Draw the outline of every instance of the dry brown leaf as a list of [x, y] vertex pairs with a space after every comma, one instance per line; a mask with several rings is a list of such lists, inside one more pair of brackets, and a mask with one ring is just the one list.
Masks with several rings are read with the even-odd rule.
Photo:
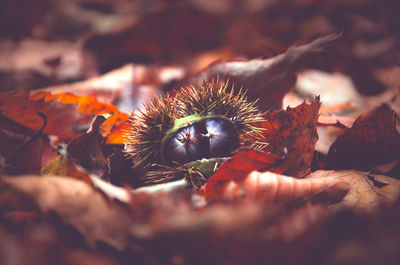
[[384, 104], [362, 115], [355, 120], [351, 128], [346, 128], [343, 133], [335, 141], [330, 148], [327, 157], [330, 168], [337, 168], [342, 169], [351, 168], [363, 170], [367, 170], [375, 166], [390, 162], [398, 159], [400, 155], [400, 134], [398, 126], [399, 116], [388, 105]]
[[295, 93], [303, 98], [312, 98], [319, 94], [322, 104], [320, 114], [323, 115], [337, 115], [356, 118], [358, 116], [366, 109], [365, 104], [363, 99], [356, 89], [350, 78], [340, 73], [331, 73], [331, 74], [315, 70], [307, 70], [299, 73], [296, 85]]
[[400, 193], [400, 183], [399, 179], [394, 178], [383, 175], [372, 174], [368, 174], [368, 178], [373, 182], [375, 189], [376, 192], [386, 198], [389, 203], [390, 204], [398, 200]]
[[132, 219], [128, 211], [119, 203], [108, 198], [92, 186], [85, 182], [70, 178], [64, 177], [45, 176], [41, 177], [30, 175], [18, 177], [2, 177], [1, 180], [13, 189], [30, 196], [43, 213], [53, 212], [58, 214], [61, 219], [65, 224], [72, 225], [82, 233], [90, 245], [94, 246], [97, 240], [104, 241], [116, 248], [121, 250], [128, 246]]
[[100, 177], [103, 175], [106, 168], [107, 162], [102, 149], [104, 139], [100, 133], [100, 128], [107, 119], [102, 116], [96, 116], [91, 125], [91, 128], [87, 132], [76, 137], [69, 142], [66, 148], [66, 156], [69, 161], [79, 165], [91, 173], [96, 175]]
[[255, 59], [248, 61], [238, 61], [218, 62], [211, 65], [194, 77], [192, 81], [200, 83], [204, 80], [210, 80], [217, 77], [227, 79], [236, 87], [242, 87], [247, 90], [250, 100], [255, 100], [259, 99], [258, 104], [262, 110], [266, 110], [271, 107], [281, 107], [282, 100], [285, 93], [296, 83], [296, 73], [304, 61], [314, 54], [321, 51], [326, 44], [338, 38], [341, 35], [334, 34], [319, 38], [308, 44], [296, 47], [290, 47], [286, 53], [267, 59]]
[[62, 238], [62, 234], [50, 225], [44, 224], [34, 226], [30, 226], [29, 229], [23, 229], [23, 233], [20, 231], [17, 233], [8, 227], [0, 225], [0, 251], [2, 264], [16, 264], [49, 265], [55, 264], [74, 265], [82, 265], [86, 264], [101, 265], [119, 265], [114, 259], [99, 251], [87, 250], [76, 248], [71, 248], [64, 246], [66, 245]]
[[[83, 81], [67, 84], [56, 85], [45, 87], [37, 91], [51, 92], [53, 94], [68, 93], [72, 93], [78, 96], [93, 96], [98, 100], [105, 103], [111, 104], [118, 100], [120, 106], [120, 111], [131, 111], [135, 102], [145, 101], [151, 98], [158, 93], [158, 88], [169, 82], [183, 77], [185, 71], [182, 67], [162, 66], [148, 66], [140, 64], [134, 64], [130, 63], [99, 76], [93, 77]], [[127, 108], [125, 105], [129, 105]], [[146, 90], [143, 86], [147, 88]]]
[[151, 11], [138, 16], [135, 24], [128, 28], [116, 33], [94, 35], [87, 38], [83, 46], [88, 58], [95, 57], [96, 62], [101, 70], [108, 69], [129, 61], [150, 62], [171, 62], [178, 63], [184, 56], [192, 55], [196, 52], [215, 47], [219, 44], [224, 35], [222, 30], [228, 26], [222, 23], [216, 28], [216, 23], [220, 23], [224, 17], [198, 10], [184, 3], [180, 4], [171, 2], [167, 5], [162, 5], [152, 9]]
[[[193, 218], [189, 199], [182, 197], [178, 194], [153, 193], [141, 192], [133, 193], [127, 189], [114, 186], [95, 177], [91, 178], [92, 184], [68, 177], [54, 176], [43, 176], [27, 175], [18, 177], [2, 177], [3, 188], [0, 196], [9, 196], [7, 201], [29, 197], [30, 204], [36, 206], [43, 214], [56, 213], [64, 224], [73, 226], [82, 234], [90, 246], [94, 247], [97, 242], [104, 242], [120, 251], [129, 248], [135, 248], [138, 240], [150, 240], [159, 229], [166, 229], [170, 226], [176, 225], [175, 218], [182, 216]], [[17, 208], [15, 204], [5, 204], [0, 210]], [[184, 228], [187, 224], [178, 224]], [[193, 226], [193, 220], [188, 225]]]
[[277, 240], [285, 242], [293, 242], [297, 239], [302, 236], [306, 233], [313, 229], [324, 220], [326, 220], [330, 215], [330, 213], [327, 206], [323, 204], [312, 204], [308, 201], [306, 204], [293, 210], [293, 212], [290, 212], [286, 215], [282, 216], [281, 220], [267, 228], [265, 233], [269, 239], [273, 240]]
[[[232, 257], [242, 260], [248, 260], [253, 255], [259, 255], [261, 251], [270, 255], [264, 259], [271, 261], [280, 247], [286, 250], [292, 249], [286, 243], [300, 242], [305, 234], [310, 241], [309, 233], [315, 233], [320, 224], [329, 214], [323, 204], [311, 205], [307, 203], [304, 207], [297, 207], [287, 212], [275, 207], [257, 203], [231, 204], [213, 204], [206, 208], [194, 210], [186, 199], [172, 194], [155, 194], [145, 193], [131, 194], [126, 189], [114, 187], [96, 178], [94, 186], [71, 178], [26, 176], [18, 178], [3, 177], [2, 180], [16, 190], [30, 196], [44, 214], [50, 211], [57, 213], [65, 224], [72, 225], [80, 231], [92, 246], [99, 240], [119, 249], [134, 248], [141, 244], [158, 258], [162, 249], [164, 253], [175, 254], [177, 249], [187, 258], [203, 258], [207, 261], [217, 258], [232, 258], [231, 252], [236, 253]], [[344, 181], [334, 174], [330, 175], [323, 172], [310, 179], [292, 179], [288, 182], [303, 182], [312, 196], [315, 192]], [[247, 183], [249, 189], [260, 188], [260, 182]], [[271, 173], [252, 173], [258, 178]], [[290, 189], [285, 189], [291, 194], [288, 198], [294, 194]], [[256, 244], [262, 248], [253, 249]], [[266, 188], [261, 182], [262, 189]], [[311, 246], [302, 246], [306, 249]], [[277, 187], [280, 193], [281, 188]]]
[[53, 83], [70, 81], [79, 79], [83, 77], [82, 72], [82, 60], [79, 46], [71, 42], [61, 41], [45, 41], [37, 39], [28, 38], [14, 44], [13, 42], [0, 42], [0, 72], [2, 77], [2, 81], [0, 85], [1, 90], [12, 90], [27, 91], [40, 88]]
[[328, 116], [320, 115], [318, 118], [318, 125], [317, 130], [319, 138], [315, 146], [315, 150], [320, 152], [325, 155], [328, 153], [329, 149], [338, 136], [342, 134], [345, 129], [352, 126], [354, 119], [349, 117], [345, 117], [333, 115]]
[[[204, 209], [194, 210], [188, 198], [179, 196], [174, 193], [170, 194], [160, 193], [137, 193], [133, 194], [124, 189], [113, 186], [97, 178], [92, 178], [94, 185], [70, 178], [49, 176], [43, 177], [28, 175], [20, 177], [2, 177], [2, 181], [11, 188], [7, 189], [31, 197], [30, 201], [35, 203], [42, 213], [56, 213], [64, 224], [71, 225], [80, 231], [91, 247], [98, 241], [102, 241], [120, 250], [127, 248], [133, 248], [140, 242], [144, 243], [151, 252], [153, 248], [161, 247], [167, 251], [171, 246], [178, 247], [189, 238], [205, 235], [211, 235], [193, 242], [193, 245], [182, 248], [189, 252], [210, 244], [216, 240], [226, 240], [230, 238], [242, 239], [245, 244], [252, 244], [261, 240], [264, 244], [271, 244], [275, 240], [290, 241], [295, 239], [306, 231], [312, 225], [319, 221], [325, 216], [320, 208], [300, 210], [296, 214], [303, 217], [299, 219], [293, 218], [278, 225], [282, 211], [275, 208], [260, 204], [252, 204], [228, 205], [216, 204]], [[259, 233], [270, 223], [277, 223], [276, 227], [271, 229], [267, 238]], [[290, 226], [295, 230], [287, 231], [286, 225]], [[171, 244], [171, 235], [175, 240]]]
[[0, 177], [0, 210], [1, 214], [11, 211], [32, 211], [37, 210], [36, 202], [32, 201], [31, 196], [28, 196], [21, 191], [14, 189], [10, 189], [9, 185], [1, 180], [3, 179]]
[[337, 212], [344, 209], [347, 209], [364, 212], [375, 212], [385, 206], [389, 206], [396, 202], [399, 197], [400, 191], [400, 181], [390, 177], [379, 175], [379, 176], [353, 170], [333, 171], [325, 171], [321, 170], [313, 173], [306, 177], [310, 178], [335, 177], [345, 181], [349, 184], [349, 191], [341, 203], [329, 206], [332, 212]]
[[[40, 172], [41, 167], [56, 156], [56, 153], [51, 146], [46, 136], [18, 124], [0, 114], [0, 169], [3, 168], [3, 170], [9, 174], [28, 174], [26, 173], [36, 174]], [[41, 117], [43, 126], [46, 123]]]

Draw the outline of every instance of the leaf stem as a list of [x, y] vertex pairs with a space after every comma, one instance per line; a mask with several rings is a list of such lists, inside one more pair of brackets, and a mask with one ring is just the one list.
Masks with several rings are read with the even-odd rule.
[[23, 144], [6, 160], [6, 164], [10, 164], [23, 150], [39, 136], [43, 131], [47, 123], [47, 117], [44, 113], [40, 112], [38, 112], [37, 115], [41, 117], [43, 120], [43, 122], [40, 128]]

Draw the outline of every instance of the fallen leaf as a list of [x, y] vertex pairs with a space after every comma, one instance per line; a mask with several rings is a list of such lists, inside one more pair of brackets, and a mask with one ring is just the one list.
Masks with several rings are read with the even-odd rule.
[[40, 215], [38, 212], [34, 211], [13, 210], [12, 210], [7, 212], [1, 217], [6, 223], [15, 227], [26, 227], [30, 225], [31, 226], [37, 223], [39, 223], [40, 219]]
[[[330, 198], [333, 200], [340, 201], [344, 196], [347, 193], [348, 187], [344, 181], [338, 178], [332, 177], [309, 178], [299, 179], [270, 172], [260, 172], [254, 171], [241, 181], [233, 180], [227, 187], [224, 192], [223, 197], [226, 200], [230, 200], [242, 202], [281, 205], [299, 203], [309, 199], [315, 195], [329, 190], [332, 195], [336, 196], [338, 198]], [[329, 189], [333, 188], [334, 190]]]
[[95, 98], [90, 96], [77, 96], [73, 94], [69, 93], [61, 94], [52, 94], [48, 92], [39, 92], [31, 95], [30, 98], [31, 100], [36, 101], [42, 100], [45, 102], [50, 102], [57, 98], [61, 103], [66, 105], [70, 104], [74, 104], [78, 106], [77, 110], [82, 113], [90, 115], [100, 115], [104, 114], [111, 115], [101, 124], [100, 131], [103, 136], [107, 136], [110, 131], [115, 127], [127, 120], [129, 116], [128, 114], [121, 112], [113, 105], [100, 102]]
[[[87, 96], [91, 95], [102, 101], [106, 103], [111, 103], [115, 96], [114, 94], [126, 86], [131, 86], [135, 68], [136, 66], [132, 64], [128, 64], [109, 72], [103, 75], [91, 78], [87, 80], [73, 83], [69, 84], [63, 84], [50, 86], [42, 88], [36, 91], [46, 92], [50, 92], [53, 94], [57, 94], [72, 93], [78, 96]], [[139, 75], [141, 75], [142, 67], [138, 66]]]
[[0, 227], [0, 251], [2, 254], [2, 264], [11, 264], [15, 262], [17, 264], [41, 264], [45, 265], [54, 264], [77, 265], [91, 264], [102, 265], [116, 265], [120, 264], [110, 257], [100, 251], [86, 250], [75, 247], [69, 249], [66, 238], [72, 234], [71, 232], [67, 235], [68, 231], [62, 232], [58, 231], [54, 225], [42, 222], [36, 225], [32, 224], [28, 226], [15, 226], [11, 228], [3, 224]]
[[346, 181], [349, 185], [349, 191], [343, 200], [337, 204], [330, 205], [330, 210], [334, 213], [346, 209], [367, 213], [372, 212], [376, 212], [384, 207], [387, 207], [393, 205], [399, 197], [400, 191], [400, 181], [390, 177], [379, 175], [375, 175], [353, 170], [329, 171], [320, 170], [310, 174], [308, 178], [334, 177]]
[[339, 135], [341, 135], [347, 127], [351, 127], [355, 119], [348, 117], [339, 116], [333, 115], [328, 116], [320, 115], [318, 118], [318, 125], [317, 130], [319, 138], [315, 146], [315, 150], [320, 152], [325, 155], [328, 153], [329, 149]]
[[36, 113], [41, 112], [47, 117], [47, 124], [43, 131], [44, 133], [57, 136], [63, 139], [70, 139], [85, 130], [90, 120], [94, 115], [107, 114], [111, 116], [101, 125], [101, 132], [104, 137], [116, 126], [124, 122], [130, 115], [122, 113], [113, 105], [101, 103], [92, 97], [86, 96], [79, 97], [75, 95], [66, 93], [64, 94], [53, 94], [41, 91], [30, 95], [23, 93], [0, 92], [0, 109], [3, 115], [10, 119], [15, 121], [29, 128], [37, 130], [41, 127], [42, 122]]
[[76, 179], [80, 179], [90, 183], [91, 182], [89, 176], [84, 172], [77, 167], [74, 163], [70, 161], [62, 154], [61, 154], [44, 166], [42, 167], [41, 172], [40, 170], [41, 175], [66, 176]]
[[185, 4], [183, 5], [171, 3], [171, 5], [161, 6], [152, 10], [138, 17], [136, 23], [129, 28], [117, 33], [94, 35], [87, 39], [83, 45], [84, 50], [88, 57], [94, 57], [101, 71], [109, 69], [121, 64], [133, 61], [142, 62], [172, 62], [177, 63], [182, 57], [191, 55], [195, 52], [216, 47], [220, 42], [223, 36], [223, 29], [228, 26], [221, 23], [219, 27], [215, 28], [216, 23], [220, 22], [224, 17], [217, 16], [216, 14], [207, 13], [202, 10], [197, 10]]
[[[258, 258], [260, 253], [272, 252], [265, 259], [271, 261], [279, 249], [284, 252], [291, 249], [287, 243], [299, 244], [307, 234], [306, 240], [310, 240], [309, 234], [321, 230], [320, 224], [330, 215], [323, 204], [311, 205], [307, 203], [303, 206], [290, 209], [281, 209], [263, 204], [212, 204], [206, 208], [194, 210], [187, 198], [164, 193], [131, 193], [125, 189], [114, 187], [97, 178], [95, 185], [68, 178], [47, 176], [39, 178], [35, 176], [24, 176], [18, 178], [2, 177], [3, 181], [15, 190], [30, 196], [43, 213], [54, 212], [59, 216], [64, 224], [71, 225], [80, 231], [90, 245], [94, 246], [96, 241], [102, 241], [120, 250], [143, 247], [155, 257], [163, 259], [159, 249], [162, 249], [165, 256], [174, 255], [177, 249], [187, 258], [192, 257], [196, 259], [204, 256], [208, 260], [232, 258], [232, 251], [237, 249], [233, 257], [240, 260], [248, 260], [253, 254]], [[314, 183], [318, 185], [306, 185], [310, 195], [324, 187], [333, 187], [344, 180], [332, 176], [319, 176], [323, 179], [297, 179], [291, 178], [293, 182]], [[271, 173], [256, 173], [257, 178], [265, 176]], [[313, 245], [300, 245], [304, 251]], [[279, 250], [279, 258], [281, 262], [284, 255]], [[228, 247], [230, 251], [222, 251], [222, 247]], [[250, 248], [256, 245], [261, 248]], [[311, 237], [311, 242], [317, 239]], [[289, 194], [294, 195], [288, 188]]]
[[265, 129], [263, 133], [264, 137], [261, 141], [268, 143], [267, 150], [272, 153], [285, 156], [285, 159], [281, 167], [286, 175], [297, 177], [302, 177], [309, 172], [313, 158], [315, 146], [318, 139], [317, 129], [318, 111], [321, 104], [318, 97], [316, 100], [312, 100], [310, 104], [304, 102], [300, 105], [294, 108], [287, 107], [287, 110], [269, 110], [264, 116], [266, 121], [261, 123], [261, 127]]
[[0, 215], [12, 211], [34, 211], [38, 210], [36, 203], [32, 199], [32, 198], [23, 192], [15, 189], [11, 189], [9, 185], [1, 180], [3, 179], [0, 177]]
[[295, 209], [282, 217], [279, 221], [267, 228], [265, 233], [268, 238], [272, 240], [277, 240], [285, 242], [294, 242], [311, 230], [316, 228], [322, 222], [327, 219], [331, 216], [327, 206], [323, 204], [312, 204], [309, 202], [304, 205]]
[[362, 115], [355, 120], [352, 127], [345, 129], [332, 145], [329, 150], [327, 158], [329, 168], [338, 168], [340, 169], [351, 168], [363, 170], [367, 170], [375, 166], [396, 160], [400, 155], [400, 135], [398, 125], [399, 117], [389, 106], [384, 104]]
[[383, 175], [372, 174], [368, 174], [368, 179], [373, 183], [375, 191], [382, 196], [385, 197], [390, 207], [394, 203], [398, 200], [400, 193], [400, 183], [399, 179], [397, 179]]
[[122, 112], [125, 111], [130, 111], [135, 107], [140, 106], [142, 102], [150, 99], [160, 93], [160, 88], [172, 81], [183, 77], [185, 71], [182, 67], [174, 66], [149, 66], [141, 64], [134, 64], [130, 63], [106, 73], [100, 76], [96, 76], [83, 81], [66, 84], [54, 85], [42, 88], [33, 92], [35, 93], [39, 91], [44, 92], [49, 92], [53, 94], [57, 94], [72, 93], [77, 96], [90, 96], [95, 97], [98, 101], [109, 104], [117, 102], [118, 109]]
[[129, 239], [131, 235], [130, 231], [132, 222], [129, 212], [115, 201], [107, 199], [104, 193], [100, 192], [88, 183], [71, 178], [64, 177], [45, 176], [44, 177], [32, 176], [10, 177], [2, 177], [1, 180], [13, 189], [23, 193], [32, 198], [32, 199], [43, 213], [56, 212], [63, 222], [74, 227], [84, 235], [87, 241], [91, 246], [95, 245], [96, 241], [104, 241], [116, 248], [121, 250], [128, 246]]
[[103, 152], [102, 147], [104, 140], [99, 131], [101, 126], [105, 121], [107, 119], [102, 116], [96, 116], [92, 123], [91, 128], [87, 132], [76, 137], [69, 142], [66, 148], [67, 153], [66, 154], [68, 160], [72, 161], [77, 165], [79, 165], [91, 173], [93, 173], [100, 177], [103, 175], [106, 168], [107, 162], [105, 156]]
[[143, 183], [138, 173], [133, 171], [133, 159], [126, 155], [122, 148], [114, 148], [111, 155], [107, 158], [108, 162], [107, 170], [103, 178], [109, 180], [112, 184], [120, 186], [125, 185], [129, 185], [134, 188], [141, 187]]
[[36, 70], [43, 73], [43, 74], [50, 75], [52, 71], [50, 64], [45, 62], [60, 56], [61, 57], [60, 61], [57, 65], [61, 66], [58, 70], [63, 72], [65, 71], [72, 75], [68, 78], [74, 79], [80, 76], [79, 72], [80, 72], [81, 59], [79, 55], [79, 49], [75, 43], [64, 41], [59, 41], [47, 42], [37, 39], [31, 39], [27, 38], [13, 46], [9, 46], [10, 48], [3, 51], [1, 55], [2, 59], [2, 63], [0, 65], [0, 70], [11, 69], [19, 70], [36, 68]]
[[43, 175], [48, 175], [67, 176], [78, 179], [82, 179], [91, 184], [89, 174], [93, 174], [99, 177], [103, 176], [107, 165], [107, 161], [104, 155], [102, 148], [104, 145], [104, 138], [100, 135], [99, 130], [100, 126], [106, 119], [102, 116], [96, 116], [91, 125], [91, 127], [87, 132], [80, 135], [71, 140], [66, 146], [62, 146], [60, 153], [56, 158], [43, 167], [40, 173]]
[[[12, 175], [17, 174], [26, 174], [28, 173], [35, 174], [39, 173], [41, 167], [56, 156], [56, 152], [50, 144], [46, 136], [40, 133], [40, 131], [36, 132], [12, 121], [0, 114], [0, 168], [3, 168], [4, 172]], [[46, 125], [46, 121], [41, 118], [42, 125]]]
[[331, 74], [316, 70], [306, 70], [298, 74], [295, 91], [296, 94], [303, 98], [313, 98], [316, 94], [320, 97], [322, 104], [320, 112], [321, 115], [334, 115], [350, 117], [358, 117], [366, 108], [365, 104], [361, 96], [356, 89], [350, 78], [340, 73], [331, 73]]
[[216, 200], [220, 199], [227, 185], [232, 181], [240, 181], [245, 179], [250, 172], [255, 170], [264, 171], [282, 172], [281, 166], [282, 158], [271, 153], [258, 151], [249, 149], [238, 149], [230, 159], [222, 163], [221, 165], [208, 181], [198, 192], [198, 194], [204, 196], [207, 201]]
[[8, 82], [1, 82], [0, 87], [2, 91], [18, 89], [21, 92], [36, 89], [56, 83], [79, 79], [83, 77], [81, 67], [82, 63], [82, 59], [79, 46], [72, 42], [62, 41], [47, 41], [30, 38], [24, 38], [24, 40], [16, 43], [10, 42], [2, 43], [0, 51], [0, 72], [2, 76]]
[[42, 112], [46, 116], [47, 124], [43, 131], [45, 133], [55, 135], [63, 139], [70, 139], [79, 134], [82, 129], [78, 126], [86, 126], [92, 117], [77, 110], [77, 106], [72, 104], [63, 104], [57, 100], [53, 100], [46, 102], [40, 98], [37, 100], [30, 100], [30, 95], [23, 93], [16, 93], [0, 92], [0, 108], [2, 115], [16, 122], [34, 130], [38, 130], [41, 126], [44, 120], [37, 115], [38, 112]]
[[266, 110], [272, 107], [280, 108], [284, 96], [287, 91], [294, 86], [296, 79], [296, 73], [305, 60], [313, 54], [321, 51], [326, 44], [340, 37], [340, 34], [333, 34], [319, 38], [308, 44], [297, 47], [290, 47], [286, 53], [267, 59], [255, 59], [247, 61], [235, 61], [219, 62], [212, 64], [197, 75], [193, 77], [192, 81], [200, 83], [204, 80], [210, 80], [214, 78], [218, 78], [229, 79], [231, 84], [237, 87], [242, 87], [249, 92], [246, 93], [251, 100], [259, 100], [258, 104], [261, 110]]
[[127, 142], [126, 135], [126, 130], [127, 132], [130, 128], [131, 127], [129, 119], [126, 119], [126, 120], [112, 127], [109, 133], [106, 137], [106, 144], [111, 144], [122, 145], [126, 143]]

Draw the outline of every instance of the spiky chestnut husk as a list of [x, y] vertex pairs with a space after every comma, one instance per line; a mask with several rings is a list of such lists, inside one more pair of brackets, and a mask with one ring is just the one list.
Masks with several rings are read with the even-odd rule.
[[[188, 139], [200, 140], [207, 136], [207, 131], [202, 134], [190, 135], [191, 130], [201, 130], [204, 124], [215, 122], [223, 130], [228, 130], [229, 141], [223, 142], [231, 142], [229, 153], [240, 146], [254, 146], [262, 148], [258, 141], [261, 129], [253, 125], [263, 119], [254, 102], [248, 102], [244, 92], [240, 90], [235, 94], [233, 88], [229, 90], [229, 83], [217, 80], [213, 80], [198, 86], [188, 86], [183, 88], [174, 95], [156, 99], [144, 106], [144, 110], [134, 114], [130, 118], [130, 129], [127, 133], [127, 140], [126, 149], [128, 154], [132, 156], [134, 163], [134, 170], [142, 175], [146, 183], [159, 183], [185, 177], [196, 187], [203, 184], [211, 174], [207, 168], [216, 168], [220, 161], [211, 154], [207, 153], [208, 162], [202, 157], [196, 157], [197, 161], [202, 160], [201, 164], [191, 160], [179, 158], [176, 162], [170, 161], [169, 157], [174, 157], [170, 147], [171, 143], [170, 139], [178, 139], [178, 134], [185, 135], [185, 130], [189, 131]], [[181, 139], [182, 144], [186, 149], [185, 139]], [[226, 156], [232, 155], [222, 152]], [[198, 146], [204, 146], [201, 142]]]
[[134, 166], [136, 170], [142, 169], [144, 170], [152, 164], [160, 161], [160, 155], [162, 139], [173, 126], [175, 121], [180, 114], [177, 108], [176, 99], [168, 96], [163, 98], [157, 97], [149, 103], [144, 105], [144, 110], [139, 111], [129, 118], [130, 128], [126, 133], [126, 151], [132, 158], [134, 162]]

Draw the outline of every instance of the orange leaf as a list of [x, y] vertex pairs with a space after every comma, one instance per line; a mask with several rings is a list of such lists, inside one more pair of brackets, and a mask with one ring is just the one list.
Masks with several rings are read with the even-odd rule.
[[30, 99], [38, 100], [42, 99], [46, 102], [58, 98], [61, 103], [66, 104], [74, 104], [78, 106], [78, 111], [86, 114], [93, 115], [98, 115], [107, 114], [111, 115], [101, 126], [102, 135], [106, 136], [114, 127], [119, 125], [129, 118], [128, 114], [120, 112], [114, 105], [99, 102], [96, 98], [89, 96], [77, 96], [73, 94], [67, 93], [55, 94], [53, 95], [49, 92], [42, 92], [37, 93], [30, 96]]
[[[116, 116], [117, 120], [115, 123], [116, 125], [111, 128], [110, 132], [107, 136], [106, 140], [106, 144], [123, 144], [127, 142], [126, 136], [126, 132], [131, 127], [130, 123], [127, 119], [123, 120]], [[108, 123], [113, 123], [109, 121], [112, 117], [109, 117], [105, 122], [105, 123], [110, 122]]]
[[0, 109], [3, 115], [29, 128], [38, 130], [42, 123], [42, 119], [37, 116], [37, 112], [41, 112], [45, 114], [47, 118], [47, 125], [44, 129], [44, 133], [58, 136], [63, 139], [71, 139], [81, 132], [79, 126], [87, 126], [93, 115], [106, 114], [112, 115], [102, 124], [101, 129], [102, 135], [105, 136], [116, 126], [122, 123], [129, 117], [129, 115], [118, 111], [116, 107], [110, 104], [105, 104], [98, 101], [94, 98], [89, 96], [78, 96], [66, 93], [58, 94], [52, 94], [48, 92], [41, 91], [30, 95], [26, 93], [20, 93], [0, 92]]

